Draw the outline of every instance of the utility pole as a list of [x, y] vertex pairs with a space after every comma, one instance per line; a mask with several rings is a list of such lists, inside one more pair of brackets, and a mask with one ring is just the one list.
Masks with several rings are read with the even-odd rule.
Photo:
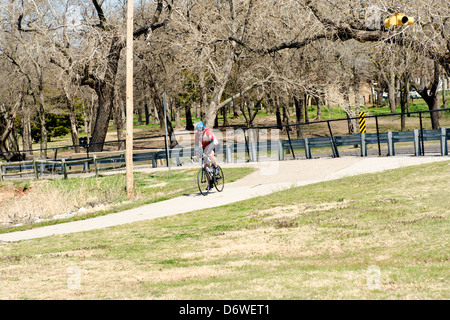
[[126, 158], [126, 186], [127, 194], [130, 199], [134, 198], [133, 160], [133, 72], [133, 19], [134, 5], [133, 0], [128, 0], [127, 13], [127, 35], [126, 58]]

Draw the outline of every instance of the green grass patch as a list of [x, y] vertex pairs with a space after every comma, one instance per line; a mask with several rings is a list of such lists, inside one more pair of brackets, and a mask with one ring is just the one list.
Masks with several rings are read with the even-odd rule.
[[[447, 161], [352, 177], [295, 188], [213, 209], [204, 210], [106, 229], [18, 242], [0, 244], [0, 297], [8, 299], [272, 299], [449, 299], [449, 253], [447, 235], [450, 231], [449, 214], [450, 201], [446, 193], [450, 186], [450, 162]], [[71, 266], [79, 269], [80, 288], [76, 289], [67, 288], [71, 275], [67, 271]], [[378, 270], [375, 287], [367, 285], [373, 269]]]

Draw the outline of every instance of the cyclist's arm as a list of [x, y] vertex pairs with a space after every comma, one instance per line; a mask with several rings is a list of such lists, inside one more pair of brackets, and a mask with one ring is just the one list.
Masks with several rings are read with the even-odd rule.
[[214, 147], [215, 147], [214, 140], [214, 138], [212, 138], [207, 146], [204, 148], [203, 153], [207, 155], [209, 155]]

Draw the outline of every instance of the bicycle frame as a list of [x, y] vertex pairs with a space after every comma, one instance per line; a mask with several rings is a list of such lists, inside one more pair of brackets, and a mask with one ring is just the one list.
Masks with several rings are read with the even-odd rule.
[[[204, 195], [208, 194], [210, 189], [214, 186], [220, 193], [223, 189], [223, 181], [221, 187], [217, 183], [219, 179], [223, 179], [223, 173], [221, 168], [219, 166], [220, 173], [217, 177], [213, 167], [212, 162], [209, 156], [205, 154], [202, 154], [202, 161], [201, 168], [198, 174], [197, 181], [199, 185], [200, 192]], [[200, 184], [206, 183], [207, 181], [209, 185], [209, 189], [205, 190], [207, 192], [203, 192]], [[204, 182], [203, 174], [206, 179]]]

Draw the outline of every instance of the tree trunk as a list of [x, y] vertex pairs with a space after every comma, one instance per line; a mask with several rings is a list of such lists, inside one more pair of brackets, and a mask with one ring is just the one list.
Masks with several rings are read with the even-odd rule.
[[223, 109], [222, 107], [223, 122], [223, 126], [225, 127], [229, 126], [228, 119], [228, 107], [224, 107]]
[[177, 106], [175, 106], [175, 114], [176, 128], [180, 128], [181, 126], [181, 117], [180, 112], [181, 114], [181, 107]]
[[103, 151], [104, 144], [106, 137], [109, 125], [110, 115], [112, 108], [114, 96], [114, 89], [110, 88], [100, 89], [97, 93], [98, 97], [98, 106], [89, 146], [89, 152], [99, 152]]
[[138, 122], [141, 123], [143, 122], [143, 108], [141, 103], [140, 106], [139, 105], [137, 109], [138, 113]]
[[30, 116], [31, 111], [29, 107], [24, 103], [22, 105], [22, 134], [23, 150], [24, 150], [26, 154], [32, 156], [32, 147], [31, 128], [31, 114]]
[[154, 122], [159, 122], [160, 120], [157, 107], [156, 106], [154, 102], [153, 104], [153, 108]]
[[233, 115], [233, 119], [235, 119], [239, 118], [239, 106], [233, 102], [232, 103]]
[[[227, 57], [225, 62], [222, 68], [221, 73], [216, 75], [216, 80], [210, 103], [208, 105], [208, 110], [206, 110], [205, 125], [211, 128], [214, 123], [217, 114], [221, 107], [225, 106], [227, 102], [222, 102], [221, 100], [224, 89], [228, 82], [233, 67], [235, 63], [235, 59], [236, 43], [232, 42], [229, 47]], [[243, 88], [243, 92], [247, 91]]]
[[40, 145], [40, 158], [43, 159], [47, 159], [47, 148], [48, 132], [46, 128], [46, 114], [44, 106], [44, 95], [42, 91], [39, 94], [39, 96], [38, 101], [34, 100], [37, 102], [38, 110], [38, 116], [40, 127], [41, 134]]
[[116, 100], [114, 106], [114, 120], [117, 132], [117, 140], [121, 142], [118, 143], [118, 150], [124, 150], [125, 148], [125, 142], [124, 129], [125, 126], [123, 117], [124, 107], [123, 101], [118, 97], [116, 97]]
[[[422, 89], [417, 91], [421, 96], [427, 104], [430, 111], [436, 110], [440, 110], [439, 95], [438, 90], [440, 71], [441, 71], [441, 67], [438, 62], [434, 62], [434, 75], [433, 80], [431, 84], [431, 88], [428, 93], [428, 89], [426, 86]], [[431, 123], [432, 125], [432, 129], [440, 129], [439, 114], [442, 112], [438, 112], [430, 112]]]
[[396, 105], [396, 98], [395, 81], [395, 77], [394, 72], [392, 67], [391, 66], [388, 82], [389, 102], [390, 109], [391, 113], [395, 113], [396, 111], [395, 107]]
[[353, 123], [351, 120], [351, 106], [349, 106], [345, 108], [347, 120], [348, 128], [348, 132], [351, 136], [352, 133], [353, 135], [355, 131]]
[[443, 108], [446, 109], [447, 107], [447, 101], [446, 94], [448, 83], [448, 79], [446, 78], [445, 71], [443, 71], [442, 74], [442, 96]]
[[150, 121], [150, 110], [149, 110], [147, 102], [145, 102], [144, 105], [145, 121], [146, 125], [149, 125]]
[[406, 111], [409, 118], [410, 115], [410, 79], [410, 74], [408, 73], [406, 74], [405, 85], [405, 93]]
[[73, 104], [68, 101], [68, 105], [67, 105], [69, 112], [69, 117], [71, 129], [71, 132], [72, 142], [75, 147], [74, 148], [75, 153], [79, 153], [80, 151], [78, 131], [77, 125], [75, 108]]
[[11, 161], [17, 156], [17, 152], [16, 154], [9, 152], [6, 142], [13, 131], [15, 119], [16, 117], [16, 113], [22, 103], [22, 96], [21, 94], [18, 101], [9, 113], [4, 106], [0, 104], [0, 153], [7, 161]]
[[98, 97], [98, 107], [94, 126], [91, 138], [89, 149], [90, 152], [101, 152], [103, 149], [109, 125], [110, 115], [113, 108], [115, 96], [115, 83], [121, 51], [124, 47], [124, 42], [119, 37], [115, 36], [112, 39], [108, 57], [107, 67], [103, 80], [94, 80], [90, 79], [85, 83], [95, 90]]
[[189, 131], [194, 130], [194, 127], [192, 119], [191, 108], [190, 106], [185, 106], [186, 125], [186, 127], [185, 129]]
[[405, 115], [407, 107], [407, 93], [406, 84], [404, 90], [401, 90], [400, 102], [401, 108], [401, 131], [405, 131], [406, 123], [406, 115]]
[[290, 130], [289, 123], [290, 125], [290, 117], [289, 110], [289, 106], [284, 106], [282, 107], [283, 115], [283, 122], [287, 125], [289, 125], [285, 128], [288, 130]]
[[278, 106], [276, 109], [276, 114], [277, 126], [281, 131], [282, 127], [282, 122], [280, 109]]
[[348, 133], [350, 134], [354, 134], [355, 131], [353, 123], [351, 119], [352, 118], [350, 101], [348, 92], [347, 91], [344, 95], [344, 99], [345, 99], [347, 105], [346, 105], [345, 109], [348, 127]]
[[[296, 116], [297, 123], [302, 123], [304, 122], [303, 109], [304, 111], [302, 104], [301, 106], [301, 101], [299, 101], [297, 97], [294, 97], [294, 101]], [[303, 129], [302, 125], [298, 125], [296, 126], [297, 132], [297, 139], [299, 139], [303, 138]]]
[[396, 76], [395, 83], [396, 83], [395, 87], [396, 93], [396, 105], [400, 105], [402, 97], [401, 98], [402, 93], [400, 77], [398, 76]]
[[317, 114], [316, 119], [317, 121], [321, 121], [322, 119], [322, 111], [321, 106], [322, 108], [322, 103], [320, 100], [317, 105]]
[[310, 102], [310, 97], [306, 94], [305, 93], [304, 110], [305, 123], [309, 123], [309, 119], [308, 110]]
[[377, 104], [376, 102], [377, 107], [380, 107], [382, 103], [383, 95], [384, 88], [382, 88], [381, 86], [377, 88], [377, 95], [376, 100], [377, 98]]

